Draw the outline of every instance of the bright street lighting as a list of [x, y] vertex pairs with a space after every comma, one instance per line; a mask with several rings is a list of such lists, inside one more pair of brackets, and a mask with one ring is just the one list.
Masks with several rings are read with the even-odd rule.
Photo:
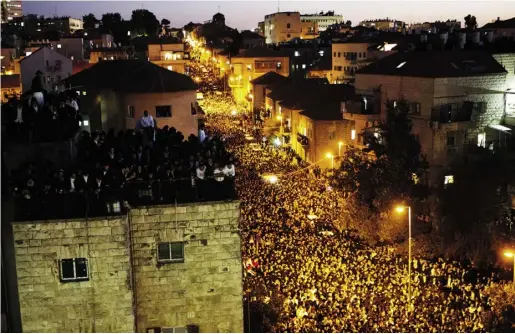
[[237, 112], [235, 109], [231, 111], [231, 115], [235, 116], [237, 113]]
[[513, 258], [513, 288], [515, 291], [515, 251], [505, 251], [503, 255], [509, 258]]
[[274, 143], [276, 146], [280, 146], [281, 144], [281, 140], [278, 138], [277, 137], [274, 141]]
[[334, 157], [332, 153], [327, 153], [326, 156], [327, 158], [331, 159], [331, 168], [335, 169], [334, 168]]
[[409, 206], [397, 206], [395, 209], [399, 214], [404, 212], [407, 207], [408, 211], [408, 225], [409, 232], [408, 230], [409, 235], [408, 244], [408, 314], [410, 313], [411, 309], [411, 294], [412, 296], [411, 290], [412, 286], [411, 281], [411, 272], [412, 254], [411, 256], [412, 250], [412, 241], [411, 224], [412, 226], [411, 219], [411, 207]]
[[277, 176], [273, 175], [272, 174], [269, 178], [269, 182], [273, 184], [277, 183], [278, 179]]

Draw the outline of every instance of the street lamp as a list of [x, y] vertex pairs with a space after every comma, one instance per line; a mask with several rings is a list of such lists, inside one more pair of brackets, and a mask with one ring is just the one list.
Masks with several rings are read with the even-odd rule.
[[513, 287], [515, 290], [515, 251], [506, 251], [505, 253], [504, 251], [504, 256], [505, 256], [509, 258], [513, 258]]
[[408, 244], [408, 297], [409, 301], [408, 306], [408, 312], [410, 311], [411, 305], [411, 265], [412, 261], [411, 257], [412, 249], [411, 226], [411, 207], [409, 206], [398, 206], [394, 209], [399, 213], [403, 213], [407, 208], [408, 210], [408, 225], [409, 232], [408, 230], [409, 235]]
[[327, 153], [326, 156], [327, 158], [331, 159], [331, 168], [335, 169], [334, 168], [334, 158], [333, 154], [329, 153]]
[[343, 142], [341, 141], [339, 141], [338, 144], [338, 155], [340, 158], [341, 154], [341, 147], [343, 146]]

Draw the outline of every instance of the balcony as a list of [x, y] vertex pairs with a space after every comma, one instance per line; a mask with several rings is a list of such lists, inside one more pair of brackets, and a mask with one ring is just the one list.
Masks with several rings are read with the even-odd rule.
[[308, 137], [303, 135], [299, 133], [297, 133], [297, 142], [301, 143], [299, 144], [305, 147], [309, 146], [309, 139]]
[[432, 108], [431, 113], [431, 120], [442, 123], [462, 122], [466, 122], [471, 121], [472, 112], [476, 109], [481, 108], [483, 104], [481, 103], [465, 102], [462, 104], [445, 104], [438, 107]]

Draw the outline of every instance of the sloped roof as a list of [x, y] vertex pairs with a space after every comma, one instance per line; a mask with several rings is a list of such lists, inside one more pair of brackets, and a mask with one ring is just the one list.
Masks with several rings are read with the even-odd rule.
[[259, 34], [249, 30], [246, 30], [241, 32], [241, 35], [243, 39], [265, 39], [265, 37], [260, 35]]
[[42, 49], [47, 49], [52, 53], [53, 53], [62, 59], [65, 59], [71, 61], [70, 59], [56, 51], [51, 49], [50, 48], [46, 46], [42, 46], [35, 51], [30, 54], [30, 55], [25, 57], [20, 60], [20, 63], [30, 58], [35, 54], [44, 50]]
[[251, 83], [255, 85], [257, 84], [264, 85], [268, 85], [273, 84], [279, 82], [284, 82], [288, 80], [289, 79], [275, 72], [271, 71], [259, 77], [252, 80]]
[[264, 57], [288, 57], [280, 51], [265, 47], [252, 47], [254, 48], [247, 49], [238, 55], [232, 58], [243, 57], [249, 58]]
[[495, 22], [489, 23], [483, 26], [481, 29], [489, 29], [508, 28], [515, 28], [515, 18], [511, 18], [511, 19], [504, 20], [500, 20]]
[[400, 76], [437, 78], [442, 77], [454, 77], [477, 76], [506, 73], [506, 71], [491, 55], [483, 51], [415, 51], [413, 52], [397, 52], [363, 68], [357, 71], [357, 74], [376, 74]]
[[19, 74], [14, 74], [12, 75], [4, 75], [0, 76], [0, 83], [2, 88], [19, 88], [21, 87], [20, 76]]
[[100, 90], [104, 89], [123, 92], [140, 93], [157, 93], [196, 90], [198, 87], [190, 77], [182, 74], [165, 69], [150, 62], [139, 60], [113, 60], [100, 62], [91, 67], [80, 72], [66, 79], [65, 83], [74, 86], [82, 86]]

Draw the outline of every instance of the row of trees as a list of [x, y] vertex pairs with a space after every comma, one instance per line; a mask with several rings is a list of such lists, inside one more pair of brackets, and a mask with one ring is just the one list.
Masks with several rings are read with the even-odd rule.
[[444, 185], [443, 179], [436, 187], [428, 187], [428, 163], [422, 154], [419, 140], [412, 132], [412, 124], [409, 117], [410, 104], [401, 100], [394, 106], [392, 102], [387, 102], [387, 119], [378, 126], [379, 138], [373, 135], [363, 138], [369, 144], [366, 149], [349, 148], [342, 157], [340, 167], [333, 175], [333, 184], [345, 194], [344, 210], [339, 223], [342, 227], [355, 229], [370, 242], [405, 242], [408, 235], [406, 214], [400, 215], [393, 210], [397, 204], [411, 205], [413, 213], [413, 231], [418, 250], [426, 252], [425, 256], [445, 256], [462, 260], [467, 259], [483, 263], [493, 262], [501, 245], [514, 240], [510, 195], [507, 190], [509, 183], [515, 181], [515, 173], [512, 166], [499, 155], [485, 149], [477, 155], [478, 159], [453, 166], [454, 184]]
[[156, 18], [155, 14], [145, 9], [137, 9], [132, 11], [131, 19], [129, 21], [123, 20], [119, 13], [107, 13], [102, 15], [101, 19], [97, 19], [94, 14], [91, 13], [83, 16], [84, 26], [85, 29], [92, 29], [99, 26], [103, 32], [112, 34], [117, 42], [122, 42], [130, 38], [127, 32], [135, 33], [136, 35], [151, 36], [157, 36], [163, 29], [169, 29], [170, 21], [166, 19], [161, 20], [161, 22]]

